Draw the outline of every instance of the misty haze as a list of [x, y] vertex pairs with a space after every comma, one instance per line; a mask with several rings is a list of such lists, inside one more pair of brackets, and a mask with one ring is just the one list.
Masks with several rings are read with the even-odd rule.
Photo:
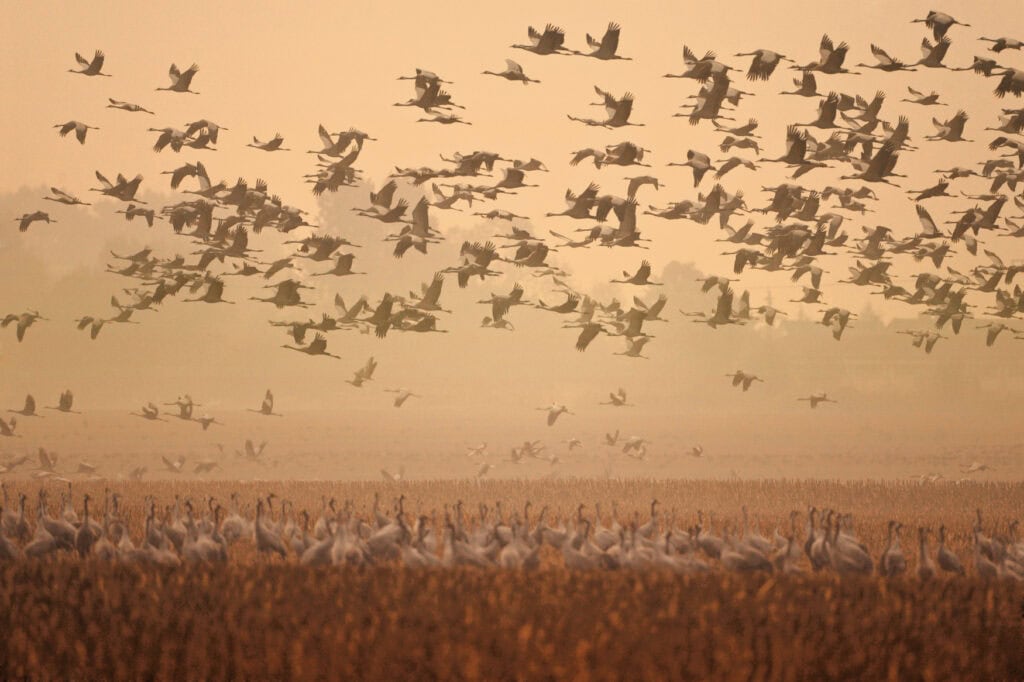
[[[1024, 13], [1016, 3], [765, 3], [553, 6], [532, 1], [498, 9], [457, 4], [155, 5], [7, 5], [1, 44], [6, 161], [0, 171], [0, 473], [0, 600], [16, 624], [4, 647], [11, 677], [479, 679], [1013, 679], [1024, 676], [1021, 426], [1024, 289]], [[44, 622], [68, 612], [78, 619], [58, 631]]]

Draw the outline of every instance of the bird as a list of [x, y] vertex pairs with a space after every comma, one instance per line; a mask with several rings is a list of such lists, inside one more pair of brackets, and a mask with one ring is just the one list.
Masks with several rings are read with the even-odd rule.
[[691, 149], [687, 151], [687, 161], [679, 163], [670, 161], [669, 166], [689, 166], [692, 170], [694, 181], [694, 187], [697, 187], [708, 170], [718, 170], [712, 165], [710, 157], [707, 154]]
[[988, 465], [975, 461], [967, 465], [962, 465], [961, 470], [966, 474], [971, 474], [986, 471], [993, 469]]
[[822, 403], [836, 403], [837, 401], [828, 397], [827, 393], [817, 393], [811, 395], [808, 397], [797, 398], [798, 401], [805, 401], [809, 402], [811, 408], [815, 408]]
[[36, 413], [36, 403], [34, 397], [29, 393], [25, 398], [24, 403], [22, 408], [17, 410], [13, 409], [9, 409], [8, 411], [27, 417], [36, 417], [41, 416]]
[[986, 347], [992, 347], [1000, 334], [1004, 331], [1008, 330], [1015, 334], [1023, 333], [1018, 330], [999, 322], [995, 322], [977, 326], [980, 329], [987, 329], [986, 338]]
[[51, 187], [51, 194], [54, 196], [43, 197], [43, 200], [47, 200], [71, 206], [78, 205], [92, 205], [83, 201], [69, 193], [56, 187]]
[[404, 388], [397, 389], [383, 389], [388, 392], [397, 394], [393, 401], [393, 406], [396, 408], [400, 408], [410, 397], [423, 397]]
[[634, 100], [633, 94], [629, 92], [625, 93], [621, 98], [617, 98], [595, 85], [594, 89], [603, 100], [602, 103], [606, 111], [606, 119], [602, 120], [579, 117], [568, 115], [569, 120], [583, 123], [589, 126], [616, 128], [626, 126], [642, 126], [642, 124], [628, 122], [632, 112]]
[[591, 322], [571, 326], [579, 326], [581, 330], [575, 345], [576, 350], [583, 353], [589, 346], [592, 341], [601, 333], [606, 331], [602, 324]]
[[720, 290], [720, 294], [717, 299], [715, 307], [710, 313], [702, 312], [693, 313], [681, 311], [685, 315], [702, 319], [695, 319], [694, 323], [704, 323], [714, 329], [721, 325], [740, 324], [745, 322], [734, 313], [734, 291], [727, 286]]
[[208, 415], [204, 415], [200, 417], [192, 417], [192, 420], [195, 421], [201, 425], [203, 431], [208, 430], [209, 426], [215, 424], [219, 425], [223, 425], [223, 422], [217, 421], [215, 417], [211, 417]]
[[47, 406], [47, 409], [68, 413], [81, 414], [72, 409], [74, 401], [74, 396], [71, 390], [67, 389], [60, 394], [57, 406]]
[[875, 44], [871, 44], [870, 49], [877, 62], [876, 64], [872, 65], [862, 63], [857, 65], [858, 67], [873, 68], [888, 72], [901, 71], [915, 71], [903, 62], [889, 55], [887, 51]]
[[887, 546], [879, 560], [878, 570], [880, 574], [886, 577], [891, 578], [898, 576], [906, 571], [907, 565], [900, 544], [899, 532], [902, 526], [901, 524], [894, 520], [889, 522], [888, 529], [888, 539]]
[[646, 458], [648, 441], [641, 437], [633, 436], [625, 440], [622, 448], [622, 452], [636, 459], [642, 460]]
[[741, 370], [737, 370], [732, 374], [725, 375], [733, 380], [731, 383], [733, 387], [737, 387], [742, 386], [742, 391], [744, 392], [748, 391], [754, 381], [761, 382], [765, 381], [753, 374], [749, 374]]
[[77, 62], [82, 68], [78, 70], [72, 69], [68, 69], [69, 72], [89, 76], [101, 76], [110, 77], [111, 74], [102, 73], [102, 68], [104, 63], [105, 57], [104, 53], [100, 50], [95, 50], [94, 54], [91, 60], [86, 59], [78, 52], [75, 53], [75, 58]]
[[282, 347], [294, 350], [312, 356], [324, 356], [336, 359], [341, 359], [340, 356], [327, 352], [327, 340], [321, 333], [317, 333], [312, 341], [306, 346], [295, 346], [284, 344]]
[[608, 25], [604, 34], [599, 41], [587, 33], [586, 40], [591, 52], [583, 52], [573, 51], [573, 54], [590, 57], [602, 60], [630, 60], [630, 57], [623, 57], [617, 53], [621, 30], [621, 26], [617, 23], [611, 22]]
[[5, 328], [10, 325], [16, 323], [16, 337], [19, 342], [23, 342], [27, 329], [33, 325], [36, 321], [47, 321], [47, 318], [43, 317], [36, 311], [29, 311], [20, 314], [14, 313], [8, 314], [0, 320], [0, 328]]
[[913, 98], [903, 98], [901, 101], [919, 104], [925, 106], [932, 106], [936, 105], [945, 106], [945, 103], [939, 102], [940, 94], [934, 91], [933, 91], [926, 95], [922, 92], [908, 86], [907, 90]]
[[528, 27], [529, 44], [513, 44], [511, 47], [528, 51], [538, 55], [569, 54], [567, 48], [563, 47], [565, 35], [562, 29], [549, 23], [542, 34], [531, 26]]
[[234, 301], [228, 301], [223, 299], [224, 286], [224, 281], [217, 277], [212, 277], [205, 281], [207, 287], [206, 291], [202, 296], [192, 299], [183, 299], [184, 302], [200, 302], [210, 304], [214, 304], [221, 303], [234, 305]]
[[99, 130], [99, 127], [91, 126], [79, 121], [72, 120], [52, 126], [59, 129], [59, 133], [61, 137], [65, 137], [69, 133], [74, 131], [76, 137], [80, 144], [85, 144], [86, 137], [89, 130]]
[[160, 410], [154, 403], [150, 402], [140, 408], [140, 412], [131, 414], [135, 416], [138, 416], [151, 421], [167, 421], [159, 418]]
[[[88, 462], [83, 460], [79, 462], [77, 468], [76, 473], [88, 475], [95, 475], [98, 469], [97, 465]], [[83, 526], [86, 524], [83, 522]]]
[[39, 221], [49, 224], [59, 222], [55, 219], [51, 218], [47, 212], [41, 211], [37, 211], [30, 213], [26, 213], [14, 220], [19, 223], [19, 232], [25, 232], [28, 230], [32, 223]]
[[637, 358], [648, 359], [647, 356], [642, 355], [642, 351], [645, 346], [653, 337], [642, 335], [630, 338], [625, 336], [626, 351], [614, 353], [616, 355], [620, 355], [628, 357]]
[[345, 381], [348, 383], [358, 388], [362, 386], [367, 381], [372, 380], [372, 376], [376, 369], [377, 363], [375, 359], [371, 356], [365, 365], [356, 370], [352, 379]]
[[[219, 138], [219, 133], [229, 129], [209, 119], [198, 119], [187, 124], [184, 133], [186, 138], [191, 138], [195, 136], [199, 133], [204, 133], [208, 137], [210, 142], [216, 144]], [[205, 175], [205, 170], [203, 170], [203, 175]]]
[[614, 279], [609, 282], [616, 283], [630, 284], [640, 286], [661, 286], [662, 283], [650, 281], [651, 267], [650, 262], [645, 259], [635, 273], [631, 275], [628, 271], [622, 271], [622, 276], [624, 279], [618, 280]]
[[483, 456], [486, 454], [488, 445], [485, 441], [479, 445], [467, 448], [466, 454], [470, 457]]
[[524, 72], [522, 66], [513, 60], [506, 59], [506, 70], [499, 72], [484, 70], [481, 74], [488, 75], [492, 75], [501, 77], [511, 81], [518, 81], [525, 85], [532, 83], [540, 83], [541, 81], [529, 78]]
[[164, 465], [165, 469], [171, 473], [179, 474], [183, 472], [183, 469], [186, 459], [184, 455], [180, 455], [173, 460], [168, 459], [166, 455], [161, 455], [161, 459]]
[[546, 422], [549, 427], [554, 425], [560, 415], [565, 414], [572, 415], [573, 413], [563, 404], [553, 403], [547, 406], [536, 408], [537, 410], [547, 412]]
[[965, 570], [960, 560], [955, 553], [949, 550], [946, 546], [946, 540], [947, 530], [945, 525], [941, 525], [939, 531], [939, 545], [936, 556], [937, 562], [941, 570], [946, 573], [954, 573], [960, 575], [965, 575]]
[[280, 414], [274, 412], [274, 396], [271, 390], [267, 388], [262, 402], [260, 408], [256, 409], [248, 408], [248, 411], [254, 412], [266, 416], [283, 416]]
[[850, 311], [839, 307], [832, 307], [822, 312], [824, 313], [821, 324], [832, 329], [834, 340], [841, 340], [842, 334], [849, 325], [849, 320], [857, 316]]
[[1019, 97], [1024, 93], [1024, 69], [1017, 69], [1007, 68], [1000, 74], [993, 74], [1002, 76], [994, 91], [997, 97], [1001, 98], [1008, 94], [1012, 94]]
[[268, 445], [268, 441], [262, 441], [258, 447], [255, 444], [252, 439], [246, 439], [243, 446], [243, 451], [236, 450], [236, 456], [243, 457], [251, 461], [260, 461], [263, 453]]
[[153, 115], [156, 113], [139, 105], [125, 101], [117, 100], [112, 98], [108, 98], [109, 103], [106, 108], [113, 108], [136, 113], [147, 113]]
[[138, 173], [133, 179], [129, 180], [124, 175], [118, 174], [116, 184], [111, 182], [100, 172], [96, 170], [95, 175], [102, 186], [101, 188], [90, 188], [90, 191], [97, 191], [105, 195], [127, 202], [146, 203], [135, 198], [135, 195], [144, 177]]
[[471, 122], [463, 120], [459, 115], [450, 113], [437, 113], [431, 118], [423, 118], [417, 119], [417, 122], [430, 122], [439, 123], [445, 125], [457, 124], [472, 125]]
[[791, 68], [802, 70], [806, 72], [813, 71], [819, 71], [826, 74], [846, 74], [853, 73], [842, 66], [850, 46], [842, 41], [837, 47], [826, 33], [822, 38], [819, 45], [819, 59], [804, 66], [795, 66]]
[[951, 118], [944, 122], [942, 122], [937, 119], [933, 119], [933, 123], [936, 128], [936, 133], [931, 136], [927, 136], [926, 139], [931, 140], [940, 140], [956, 142], [959, 141], [971, 141], [963, 138], [964, 127], [968, 119], [966, 111], [960, 110]]
[[200, 68], [194, 63], [186, 71], [181, 71], [173, 62], [169, 68], [168, 74], [171, 82], [169, 87], [160, 87], [156, 88], [157, 92], [161, 90], [182, 93], [200, 94], [190, 89], [192, 80]]
[[935, 40], [941, 40], [949, 29], [954, 25], [960, 25], [964, 27], [970, 27], [971, 25], [960, 22], [948, 14], [933, 10], [928, 12], [927, 17], [912, 20], [910, 23], [924, 23], [927, 28], [931, 29]]
[[277, 553], [280, 557], [285, 558], [287, 554], [286, 546], [279, 535], [271, 529], [267, 528], [266, 524], [263, 517], [264, 502], [262, 498], [257, 501], [256, 518], [253, 527], [257, 550], [260, 557], [270, 553]]
[[627, 401], [626, 391], [622, 388], [620, 388], [615, 392], [609, 393], [609, 401], [600, 403], [603, 405], [610, 405], [615, 407], [632, 406]]
[[1020, 50], [1024, 44], [1021, 40], [1007, 37], [995, 38], [979, 37], [978, 40], [994, 43], [989, 49], [992, 51], [997, 53], [1007, 49]]
[[210, 473], [216, 469], [222, 468], [219, 462], [211, 459], [203, 459], [195, 462], [195, 466], [193, 470], [194, 474]]
[[397, 483], [405, 479], [405, 469], [403, 465], [397, 473], [392, 473], [386, 469], [381, 468], [381, 474], [386, 481]]
[[254, 136], [252, 143], [247, 144], [246, 146], [269, 152], [280, 151], [290, 151], [289, 149], [281, 147], [285, 139], [277, 132], [274, 137], [268, 141], [262, 142]]
[[815, 97], [819, 96], [817, 92], [817, 87], [815, 75], [809, 71], [805, 71], [800, 78], [793, 79], [793, 83], [798, 89], [794, 91], [786, 91], [779, 93], [782, 95], [791, 95], [807, 97]]
[[747, 71], [747, 80], [762, 80], [767, 81], [779, 64], [784, 61], [789, 62], [793, 61], [786, 56], [770, 50], [764, 49], [758, 49], [751, 52], [743, 53], [737, 53], [733, 56], [740, 57], [747, 56], [754, 57]]

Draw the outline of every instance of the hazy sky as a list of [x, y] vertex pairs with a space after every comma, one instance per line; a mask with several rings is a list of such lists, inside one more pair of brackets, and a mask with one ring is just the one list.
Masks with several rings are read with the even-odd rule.
[[[530, 300], [560, 301], [550, 283], [506, 264], [507, 275], [460, 290], [446, 281], [440, 325], [447, 334], [390, 334], [384, 341], [353, 332], [333, 332], [328, 347], [344, 359], [311, 358], [279, 348], [286, 335], [266, 323], [330, 313], [335, 292], [349, 300], [415, 291], [440, 268], [457, 264], [459, 245], [509, 228], [458, 212], [431, 211], [448, 241], [395, 261], [382, 238], [392, 227], [353, 214], [395, 167], [445, 166], [438, 156], [487, 148], [510, 158], [540, 157], [551, 171], [527, 174], [534, 186], [482, 206], [521, 213], [537, 235], [591, 226], [593, 222], [541, 217], [563, 207], [563, 192], [598, 182], [604, 191], [625, 195], [625, 177], [650, 172], [664, 185], [640, 190], [641, 207], [696, 198], [715, 184], [711, 173], [694, 189], [690, 169], [665, 166], [695, 148], [719, 160], [734, 155], [754, 159], [751, 150], [718, 151], [722, 133], [671, 115], [701, 87], [694, 80], [661, 78], [684, 70], [683, 44], [737, 67], [733, 85], [750, 93], [731, 116], [759, 119], [763, 159], [784, 154], [786, 124], [814, 120], [818, 99], [779, 96], [797, 72], [781, 65], [767, 83], [743, 78], [750, 59], [732, 54], [769, 47], [805, 64], [816, 59], [822, 33], [852, 45], [845, 65], [862, 75], [818, 76], [818, 90], [871, 96], [885, 91], [882, 119], [910, 118], [913, 150], [900, 154], [901, 188], [879, 185], [871, 214], [848, 213], [844, 228], [853, 238], [881, 223], [903, 238], [921, 229], [907, 191], [935, 184], [935, 169], [971, 165], [1000, 153], [986, 150], [1000, 107], [1020, 107], [1020, 97], [994, 98], [996, 79], [938, 69], [889, 74], [863, 68], [874, 42], [908, 63], [918, 59], [921, 40], [932, 33], [911, 21], [933, 9], [931, 2], [644, 3], [642, 8], [607, 2], [474, 6], [463, 3], [311, 3], [295, 8], [257, 3], [6, 3], [0, 35], [0, 82], [9, 96], [0, 118], [6, 132], [0, 178], [0, 314], [36, 308], [46, 316], [19, 345], [11, 328], [0, 331], [0, 408], [18, 407], [27, 391], [49, 405], [63, 388], [75, 389], [82, 409], [125, 410], [190, 392], [209, 414], [257, 406], [265, 388], [274, 388], [282, 411], [324, 410], [364, 437], [448, 440], [595, 437], [612, 423], [599, 401], [621, 385], [638, 407], [615, 417], [625, 431], [661, 434], [664, 448], [729, 431], [730, 448], [773, 451], [833, 429], [840, 452], [875, 447], [883, 433], [913, 432], [925, 444], [1011, 439], [1016, 427], [1008, 406], [1020, 399], [1021, 343], [1007, 332], [989, 349], [979, 329], [992, 294], [970, 294], [977, 320], [926, 356], [895, 330], [934, 328], [922, 309], [868, 295], [869, 290], [837, 284], [854, 260], [847, 252], [823, 260], [825, 301], [863, 313], [838, 344], [817, 320], [823, 307], [787, 303], [801, 292], [786, 273], [745, 272], [736, 290], [748, 289], [754, 306], [770, 301], [790, 314], [773, 329], [761, 323], [714, 331], [678, 313], [714, 307], [694, 279], [732, 269], [717, 226], [640, 217], [652, 249], [561, 249], [548, 259], [572, 273], [573, 286], [602, 300], [668, 295], [667, 322], [650, 324], [649, 361], [618, 357], [622, 339], [600, 337], [582, 355], [573, 348], [577, 331], [560, 329], [563, 319], [542, 310], [513, 309], [514, 333], [478, 328], [488, 308], [474, 302], [523, 282]], [[340, 279], [310, 277], [330, 264], [302, 264], [303, 279], [318, 286], [310, 311], [290, 311], [247, 300], [264, 282], [227, 277], [227, 307], [169, 301], [157, 312], [137, 312], [138, 325], [109, 325], [94, 342], [71, 322], [83, 314], [112, 315], [108, 297], [138, 283], [104, 272], [111, 250], [123, 253], [149, 246], [162, 258], [199, 249], [162, 222], [151, 230], [114, 212], [124, 205], [96, 198], [94, 172], [145, 176], [139, 196], [155, 207], [181, 200], [160, 172], [202, 159], [214, 180], [263, 179], [286, 203], [310, 211], [310, 222], [357, 243], [355, 269], [371, 274]], [[313, 171], [318, 123], [334, 131], [354, 126], [373, 134], [357, 162], [366, 183], [315, 199], [301, 176]], [[977, 38], [1024, 35], [1020, 4], [947, 2], [941, 8], [972, 27], [953, 26], [947, 64], [961, 68], [988, 50]], [[569, 48], [585, 50], [585, 32], [600, 37], [609, 21], [621, 22], [620, 61], [533, 55], [509, 46], [527, 41], [527, 26], [560, 25]], [[395, 80], [419, 67], [440, 73], [470, 126], [417, 123], [419, 109], [391, 106], [412, 96], [412, 82]], [[203, 117], [227, 127], [215, 151], [153, 152], [153, 127], [178, 126]], [[627, 140], [651, 149], [651, 169], [568, 166], [573, 151]], [[608, 130], [570, 122], [565, 114], [597, 116], [593, 87], [637, 96], [631, 120], [644, 126]], [[789, 179], [786, 167], [765, 162], [757, 172], [735, 169], [720, 182], [730, 191], [743, 190], [751, 209], [769, 204], [763, 188]], [[929, 142], [932, 116], [944, 121], [962, 107], [970, 114], [964, 143]], [[647, 257], [664, 287], [635, 288], [607, 283], [623, 269], [633, 270]], [[191, 94], [163, 93], [170, 63], [200, 65]], [[76, 50], [89, 58], [96, 48], [106, 52], [105, 79], [70, 74]], [[837, 184], [851, 167], [837, 164], [796, 180], [811, 190]], [[372, 354], [381, 362], [375, 382], [358, 391], [343, 381]], [[479, 73], [503, 68], [509, 57], [542, 83], [526, 86]], [[1024, 256], [1018, 240], [983, 234], [983, 248], [995, 249], [1009, 265]], [[977, 203], [962, 197], [925, 202], [938, 223]], [[940, 271], [901, 255], [890, 270], [909, 290], [917, 273]], [[281, 235], [264, 232], [251, 242], [265, 261], [288, 254]], [[577, 413], [548, 431], [536, 406], [562, 401]], [[97, 126], [83, 145], [51, 128], [72, 118]], [[922, 107], [901, 101], [908, 87], [941, 93], [948, 106]], [[67, 424], [26, 424], [23, 447], [44, 443]], [[95, 204], [71, 208], [41, 200], [52, 184]], [[767, 379], [744, 395], [723, 375], [740, 367]], [[43, 209], [60, 222], [17, 232], [16, 216]], [[381, 388], [401, 386], [425, 396], [396, 411]], [[278, 132], [292, 151], [269, 154], [244, 145]], [[824, 390], [841, 401], [812, 412], [795, 398]], [[990, 262], [959, 247], [948, 264], [962, 271]], [[139, 103], [157, 115], [107, 109], [107, 97]], [[986, 193], [987, 179], [954, 181], [949, 192]], [[766, 229], [775, 218], [755, 213], [733, 217], [734, 227], [751, 218]], [[1022, 67], [1022, 55], [1010, 50], [994, 56], [1004, 65]], [[422, 190], [401, 180], [399, 194], [414, 204]]]

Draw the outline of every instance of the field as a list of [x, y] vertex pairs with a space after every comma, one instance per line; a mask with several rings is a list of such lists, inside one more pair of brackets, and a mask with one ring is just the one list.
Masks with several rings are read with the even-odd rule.
[[[885, 546], [887, 521], [897, 519], [905, 525], [906, 575], [892, 579], [810, 572], [795, 575], [737, 573], [715, 564], [709, 573], [683, 576], [659, 569], [578, 571], [567, 568], [558, 550], [544, 546], [537, 570], [462, 567], [414, 570], [395, 561], [368, 566], [306, 567], [291, 553], [286, 559], [259, 557], [249, 539], [232, 544], [227, 564], [168, 569], [59, 554], [43, 560], [19, 560], [0, 565], [0, 613], [4, 613], [3, 677], [158, 679], [320, 678], [357, 679], [1021, 679], [1024, 675], [1024, 631], [1021, 583], [1010, 579], [985, 580], [974, 573], [973, 527], [976, 507], [982, 510], [985, 534], [1008, 538], [1010, 521], [1020, 517], [1024, 485], [1005, 483], [934, 484], [804, 481], [577, 481], [522, 481], [371, 483], [110, 482], [110, 490], [121, 494], [121, 515], [137, 543], [143, 534], [145, 496], [153, 495], [159, 507], [173, 504], [175, 494], [205, 509], [208, 495], [224, 504], [237, 491], [244, 515], [253, 516], [256, 498], [272, 492], [317, 519], [325, 496], [350, 505], [356, 516], [369, 520], [375, 493], [387, 515], [401, 494], [407, 515], [442, 515], [461, 499], [470, 528], [482, 503], [511, 517], [532, 502], [531, 521], [545, 506], [551, 526], [582, 516], [593, 521], [597, 503], [607, 524], [614, 506], [623, 524], [648, 522], [652, 498], [660, 502], [659, 528], [685, 529], [697, 523], [697, 510], [713, 516], [716, 533], [739, 533], [745, 503], [754, 528], [768, 537], [788, 529], [790, 511], [798, 511], [798, 541], [802, 542], [808, 505], [852, 513], [857, 535], [877, 561]], [[968, 575], [917, 580], [917, 527], [942, 525], [949, 529], [948, 546], [962, 559]], [[83, 493], [103, 503], [105, 482], [74, 484], [77, 513]], [[34, 503], [38, 486], [26, 482], [8, 485], [9, 495], [24, 491]], [[52, 510], [66, 486], [49, 486]]]

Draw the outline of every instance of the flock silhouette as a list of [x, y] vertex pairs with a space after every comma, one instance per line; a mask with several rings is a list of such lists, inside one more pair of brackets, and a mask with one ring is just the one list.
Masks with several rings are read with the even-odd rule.
[[[530, 570], [539, 567], [544, 547], [569, 570], [664, 570], [683, 575], [713, 572], [800, 574], [829, 572], [841, 577], [878, 575], [890, 579], [914, 576], [923, 583], [969, 575], [982, 580], [1024, 580], [1024, 541], [1019, 540], [1017, 520], [992, 535], [986, 534], [981, 509], [977, 510], [971, 534], [971, 559], [965, 560], [948, 545], [947, 528], [918, 527], [904, 550], [903, 523], [890, 519], [885, 547], [868, 547], [857, 535], [853, 515], [830, 509], [808, 508], [804, 530], [798, 528], [799, 511], [790, 512], [788, 522], [766, 537], [743, 505], [740, 523], [724, 523], [720, 536], [715, 530], [713, 515], [697, 510], [697, 522], [684, 528], [674, 511], [669, 517], [660, 512], [657, 498], [651, 502], [649, 518], [620, 518], [616, 504], [607, 516], [598, 504], [591, 514], [582, 503], [567, 519], [550, 513], [546, 506], [533, 518], [529, 501], [520, 512], [482, 503], [475, 514], [466, 511], [461, 500], [439, 512], [412, 514], [405, 509], [405, 496], [400, 494], [389, 511], [375, 494], [372, 510], [358, 510], [348, 501], [339, 509], [334, 499], [324, 499], [320, 511], [300, 510], [286, 498], [278, 503], [274, 492], [256, 499], [254, 514], [244, 509], [237, 493], [233, 493], [227, 510], [212, 496], [200, 504], [175, 495], [174, 504], [161, 508], [148, 496], [140, 512], [122, 508], [120, 494], [106, 490], [101, 509], [90, 505], [91, 495], [82, 495], [80, 516], [71, 486], [52, 509], [48, 490], [40, 488], [34, 514], [27, 512], [28, 495], [21, 493], [13, 500], [4, 484], [0, 523], [0, 561], [8, 562], [57, 556], [170, 567], [192, 564], [215, 566], [231, 562], [240, 546], [253, 546], [260, 561], [283, 560], [309, 566], [384, 566], [398, 564], [416, 568], [447, 569], [465, 565], [485, 569]], [[405, 473], [383, 472], [393, 483], [400, 483]], [[935, 535], [938, 543], [934, 556], [928, 542]], [[181, 462], [164, 461], [168, 469], [180, 468]]]
[[[600, 336], [619, 337], [617, 355], [640, 360], [655, 346], [651, 326], [671, 322], [666, 297], [599, 300], [577, 289], [556, 261], [558, 252], [599, 247], [654, 250], [640, 226], [653, 219], [717, 225], [733, 266], [728, 276], [708, 275], [699, 288], [714, 299], [709, 310], [679, 313], [711, 328], [776, 323], [779, 317], [811, 310], [837, 343], [856, 330], [856, 313], [827, 302], [826, 284], [857, 287], [916, 308], [923, 328], [899, 331], [927, 353], [963, 329], [985, 329], [985, 346], [1024, 336], [1011, 322], [1024, 312], [1024, 291], [1014, 278], [1023, 268], [997, 253], [999, 238], [1024, 236], [1022, 218], [1003, 215], [1008, 207], [1024, 208], [1016, 183], [1024, 180], [1024, 108], [1004, 108], [987, 129], [999, 132], [975, 167], [934, 168], [935, 184], [916, 191], [904, 187], [900, 159], [930, 145], [958, 143], [983, 133], [965, 110], [933, 118], [934, 133], [911, 136], [909, 117], [892, 109], [885, 92], [857, 93], [839, 87], [856, 85], [857, 68], [904, 75], [935, 68], [965, 74], [957, 77], [994, 79], [994, 98], [1024, 95], [1024, 71], [998, 63], [1023, 43], [1013, 38], [976, 37], [989, 51], [964, 66], [954, 46], [969, 41], [969, 25], [935, 10], [911, 23], [923, 23], [932, 34], [921, 41], [921, 59], [905, 63], [877, 44], [868, 46], [874, 63], [850, 64], [851, 45], [822, 36], [815, 59], [802, 63], [776, 50], [760, 48], [735, 53], [733, 65], [683, 46], [683, 70], [664, 77], [695, 82], [696, 91], [676, 113], [642, 110], [643, 117], [678, 116], [721, 133], [722, 160], [708, 150], [689, 149], [684, 159], [663, 164], [690, 168], [694, 191], [679, 201], [656, 207], [637, 197], [664, 188], [653, 170], [628, 178], [624, 196], [604, 193], [595, 181], [580, 191], [566, 189], [564, 209], [547, 213], [549, 239], [517, 223], [528, 219], [500, 207], [503, 196], [529, 190], [548, 168], [541, 159], [510, 159], [490, 150], [442, 155], [445, 167], [399, 167], [355, 214], [387, 225], [395, 259], [442, 248], [446, 235], [436, 226], [436, 212], [495, 202], [500, 206], [472, 214], [509, 227], [486, 242], [462, 242], [448, 267], [430, 275], [418, 292], [364, 295], [350, 305], [336, 295], [334, 308], [315, 317], [293, 316], [312, 306], [308, 292], [340, 277], [358, 277], [356, 243], [312, 223], [306, 210], [287, 204], [261, 180], [215, 181], [202, 161], [164, 171], [181, 200], [155, 208], [138, 197], [144, 177], [95, 173], [100, 186], [88, 188], [124, 205], [117, 213], [153, 228], [166, 225], [194, 252], [165, 258], [148, 248], [114, 257], [107, 270], [134, 283], [109, 301], [112, 311], [84, 314], [73, 322], [99, 344], [116, 326], [142, 323], [141, 311], [156, 311], [175, 300], [212, 305], [261, 305], [292, 318], [268, 321], [288, 334], [283, 348], [321, 359], [342, 359], [338, 332], [361, 332], [384, 340], [392, 333], [446, 333], [445, 283], [463, 288], [511, 273], [527, 273], [559, 296], [559, 303], [540, 291], [528, 297], [523, 285], [478, 301], [489, 309], [480, 326], [514, 334], [513, 308], [527, 305], [562, 318], [561, 328], [578, 330], [574, 347], [581, 352], [605, 344]], [[533, 54], [526, 66], [506, 58], [506, 69], [481, 73], [539, 87], [548, 81], [541, 56], [626, 61], [635, 69], [650, 68], [619, 52], [622, 26], [611, 22], [600, 39], [587, 33], [582, 50], [568, 48], [563, 28], [527, 29], [529, 42], [510, 46]], [[359, 156], [376, 138], [358, 129], [332, 131], [320, 124], [320, 149], [304, 150], [316, 159], [305, 178], [316, 196], [363, 183]], [[813, 119], [770, 134], [785, 150], [772, 159], [755, 116], [734, 117], [755, 94], [741, 88], [740, 73], [753, 85], [780, 79], [783, 67], [796, 74], [794, 89], [777, 93], [808, 99]], [[467, 124], [449, 79], [419, 67], [397, 79], [413, 81], [413, 97], [393, 105], [421, 109], [424, 122]], [[155, 153], [216, 152], [217, 145], [232, 144], [231, 129], [202, 117], [181, 126], [152, 127]], [[855, 215], [865, 216], [880, 192], [910, 195], [921, 227], [915, 235], [882, 225], [852, 229]], [[634, 119], [635, 94], [610, 92], [594, 86], [604, 118], [568, 113], [569, 120], [591, 128], [625, 129], [646, 124]], [[800, 284], [803, 293], [783, 309], [751, 299], [741, 280], [750, 269], [776, 273]], [[577, 150], [567, 163], [650, 168], [648, 148], [626, 141]], [[722, 182], [770, 163], [786, 166], [793, 181], [765, 188], [767, 203], [751, 208], [741, 190], [728, 190]], [[73, 223], [76, 207], [90, 204], [55, 186], [45, 199], [60, 205], [59, 221], [38, 208], [15, 218], [21, 233]], [[14, 327], [17, 342], [32, 342], [38, 323], [49, 321], [36, 310], [3, 312], [0, 327]], [[658, 286], [649, 257], [639, 257], [636, 267], [606, 280], [639, 292]], [[196, 95], [197, 64], [183, 70], [172, 63], [163, 96]], [[103, 130], [74, 119], [54, 126], [62, 137], [73, 132], [80, 144], [103, 144]], [[77, 76], [112, 78], [103, 51], [88, 59], [76, 52]], [[221, 423], [210, 415], [194, 416], [191, 397], [172, 402], [171, 418], [198, 423], [204, 430]], [[901, 106], [945, 107], [945, 95], [907, 87]], [[275, 136], [254, 136], [246, 146], [262, 152], [304, 153]], [[795, 182], [826, 169], [845, 169], [841, 184], [815, 189]], [[925, 203], [937, 197], [969, 198], [973, 206], [943, 215]], [[108, 98], [108, 107], [147, 119], [158, 114], [138, 104]], [[377, 362], [372, 358], [345, 382], [357, 389], [372, 381]], [[960, 272], [944, 262], [962, 249], [978, 260], [972, 271]], [[738, 369], [728, 377], [745, 393], [766, 379]], [[969, 177], [990, 185], [983, 194], [946, 191]], [[842, 402], [823, 390], [798, 398], [814, 408]], [[573, 411], [557, 402], [543, 408], [548, 426]], [[264, 261], [256, 240], [290, 251], [280, 259]], [[132, 414], [153, 421], [165, 419], [159, 405], [151, 402]], [[402, 387], [392, 390], [396, 409], [422, 395]], [[850, 278], [831, 282], [822, 275], [839, 269], [839, 260], [846, 260]], [[258, 282], [265, 295], [242, 295], [238, 280]], [[648, 442], [639, 438], [623, 452], [643, 459]], [[257, 414], [277, 416], [269, 389]], [[17, 436], [14, 417], [0, 423], [0, 436]], [[628, 406], [625, 389], [618, 389], [607, 405]], [[70, 413], [73, 397], [67, 390], [56, 409]], [[573, 219], [589, 225], [574, 231], [561, 226]], [[165, 461], [166, 470], [180, 474], [183, 464]], [[34, 417], [34, 406], [27, 403], [17, 416]], [[828, 77], [831, 90], [819, 91], [818, 77]]]

